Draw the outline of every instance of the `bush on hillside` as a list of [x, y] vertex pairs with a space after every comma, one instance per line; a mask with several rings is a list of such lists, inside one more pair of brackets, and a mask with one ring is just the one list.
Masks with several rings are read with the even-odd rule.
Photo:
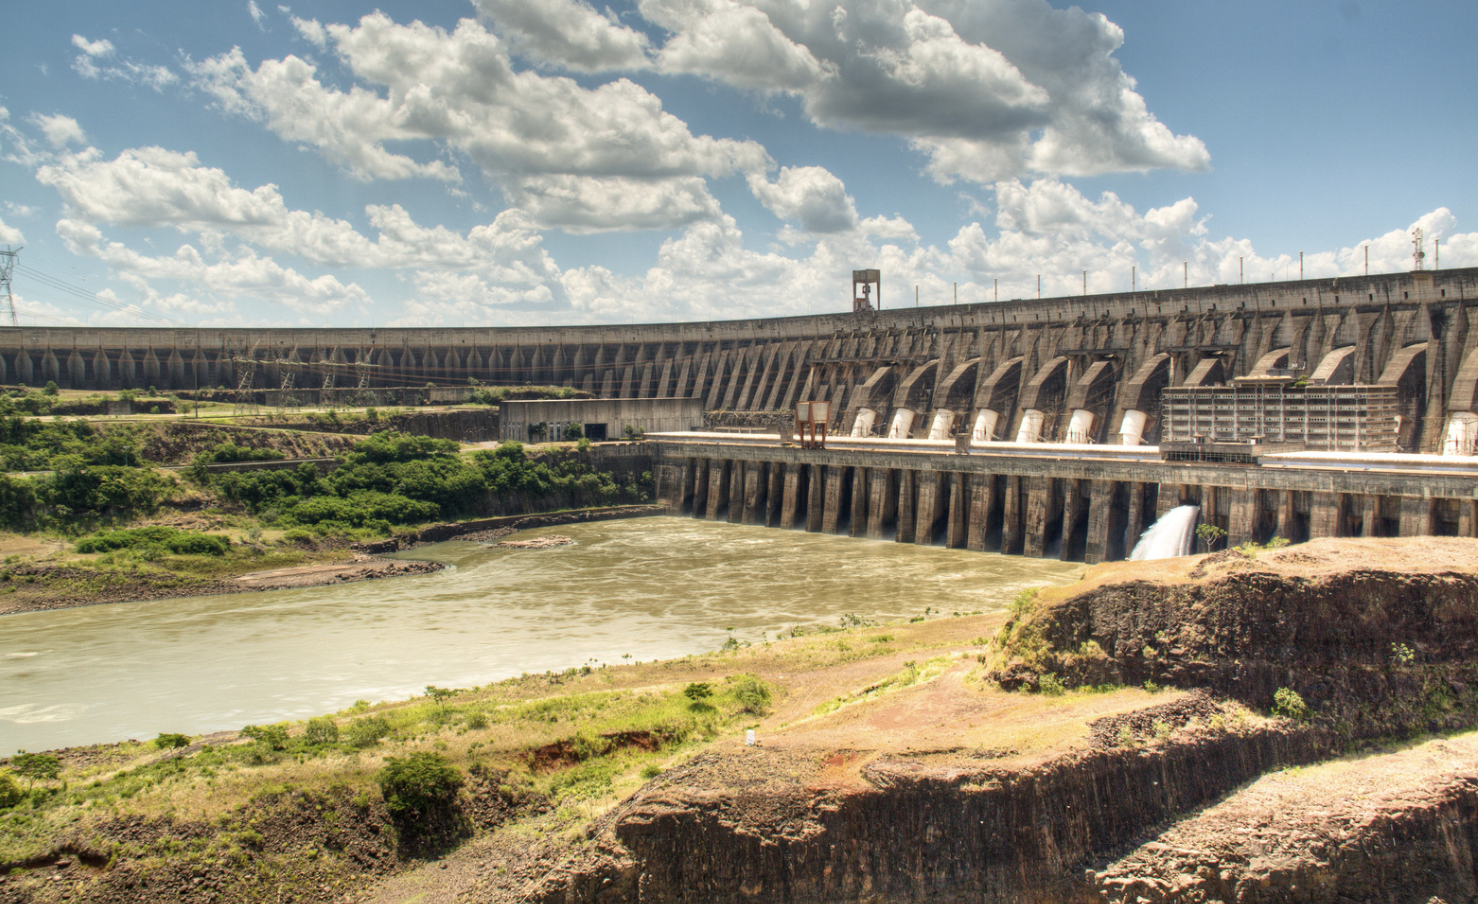
[[76, 546], [79, 553], [104, 552], [147, 545], [161, 546], [176, 554], [201, 555], [224, 555], [229, 547], [229, 541], [224, 537], [196, 532], [179, 530], [165, 526], [151, 526], [142, 528], [112, 530], [78, 540]]

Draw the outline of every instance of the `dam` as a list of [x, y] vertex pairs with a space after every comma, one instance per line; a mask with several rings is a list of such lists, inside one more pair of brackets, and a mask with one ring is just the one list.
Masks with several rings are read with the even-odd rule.
[[1478, 535], [1478, 268], [1109, 294], [733, 321], [581, 327], [425, 329], [186, 329], [0, 328], [0, 382], [106, 391], [151, 385], [165, 390], [290, 391], [373, 404], [378, 394], [423, 387], [565, 385], [608, 399], [699, 399], [711, 425], [725, 431], [786, 429], [797, 401], [829, 403], [826, 449], [803, 449], [757, 432], [667, 433], [648, 436], [660, 502], [673, 514], [1088, 562], [1124, 558], [1142, 529], [1176, 506], [1192, 504], [1233, 543], [1332, 536]]

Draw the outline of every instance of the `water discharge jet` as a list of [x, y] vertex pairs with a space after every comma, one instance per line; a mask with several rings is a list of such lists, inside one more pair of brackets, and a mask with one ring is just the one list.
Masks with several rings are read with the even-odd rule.
[[1181, 505], [1169, 511], [1144, 532], [1129, 557], [1131, 561], [1143, 561], [1172, 558], [1191, 554], [1199, 509], [1198, 505]]

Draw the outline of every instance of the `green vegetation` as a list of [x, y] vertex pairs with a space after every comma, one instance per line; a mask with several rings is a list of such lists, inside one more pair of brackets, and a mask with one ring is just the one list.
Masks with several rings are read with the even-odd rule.
[[229, 547], [229, 541], [224, 537], [196, 532], [179, 530], [163, 526], [152, 526], [142, 528], [105, 531], [77, 541], [76, 546], [79, 553], [95, 553], [153, 545], [177, 554], [196, 555], [223, 555]]
[[1306, 703], [1297, 692], [1284, 686], [1275, 692], [1272, 710], [1273, 715], [1303, 722], [1309, 718], [1310, 712]]
[[1204, 522], [1196, 526], [1195, 535], [1202, 543], [1205, 549], [1209, 553], [1216, 543], [1222, 541], [1227, 535], [1227, 531], [1214, 524]]
[[343, 532], [366, 527], [386, 534], [390, 526], [466, 516], [639, 502], [649, 497], [650, 475], [623, 485], [593, 467], [575, 451], [553, 452], [532, 460], [516, 442], [462, 456], [455, 442], [386, 431], [361, 440], [339, 468], [325, 476], [306, 463], [294, 470], [193, 473], [191, 478], [276, 527], [308, 526]]
[[396, 817], [425, 817], [449, 812], [455, 803], [457, 791], [463, 784], [463, 775], [441, 755], [433, 752], [418, 752], [404, 758], [389, 757], [376, 777], [389, 812]]
[[23, 790], [10, 772], [0, 771], [0, 810], [8, 809], [19, 805], [27, 796]]
[[59, 758], [55, 755], [43, 753], [20, 753], [11, 759], [11, 767], [14, 772], [34, 784], [35, 781], [49, 781], [57, 779], [60, 773], [61, 766]]

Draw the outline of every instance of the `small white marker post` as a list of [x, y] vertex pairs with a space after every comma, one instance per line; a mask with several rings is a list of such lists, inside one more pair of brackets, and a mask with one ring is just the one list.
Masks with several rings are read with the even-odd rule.
[[749, 728], [746, 732], [745, 740], [746, 746], [755, 746], [756, 741], [755, 738], [755, 730]]

